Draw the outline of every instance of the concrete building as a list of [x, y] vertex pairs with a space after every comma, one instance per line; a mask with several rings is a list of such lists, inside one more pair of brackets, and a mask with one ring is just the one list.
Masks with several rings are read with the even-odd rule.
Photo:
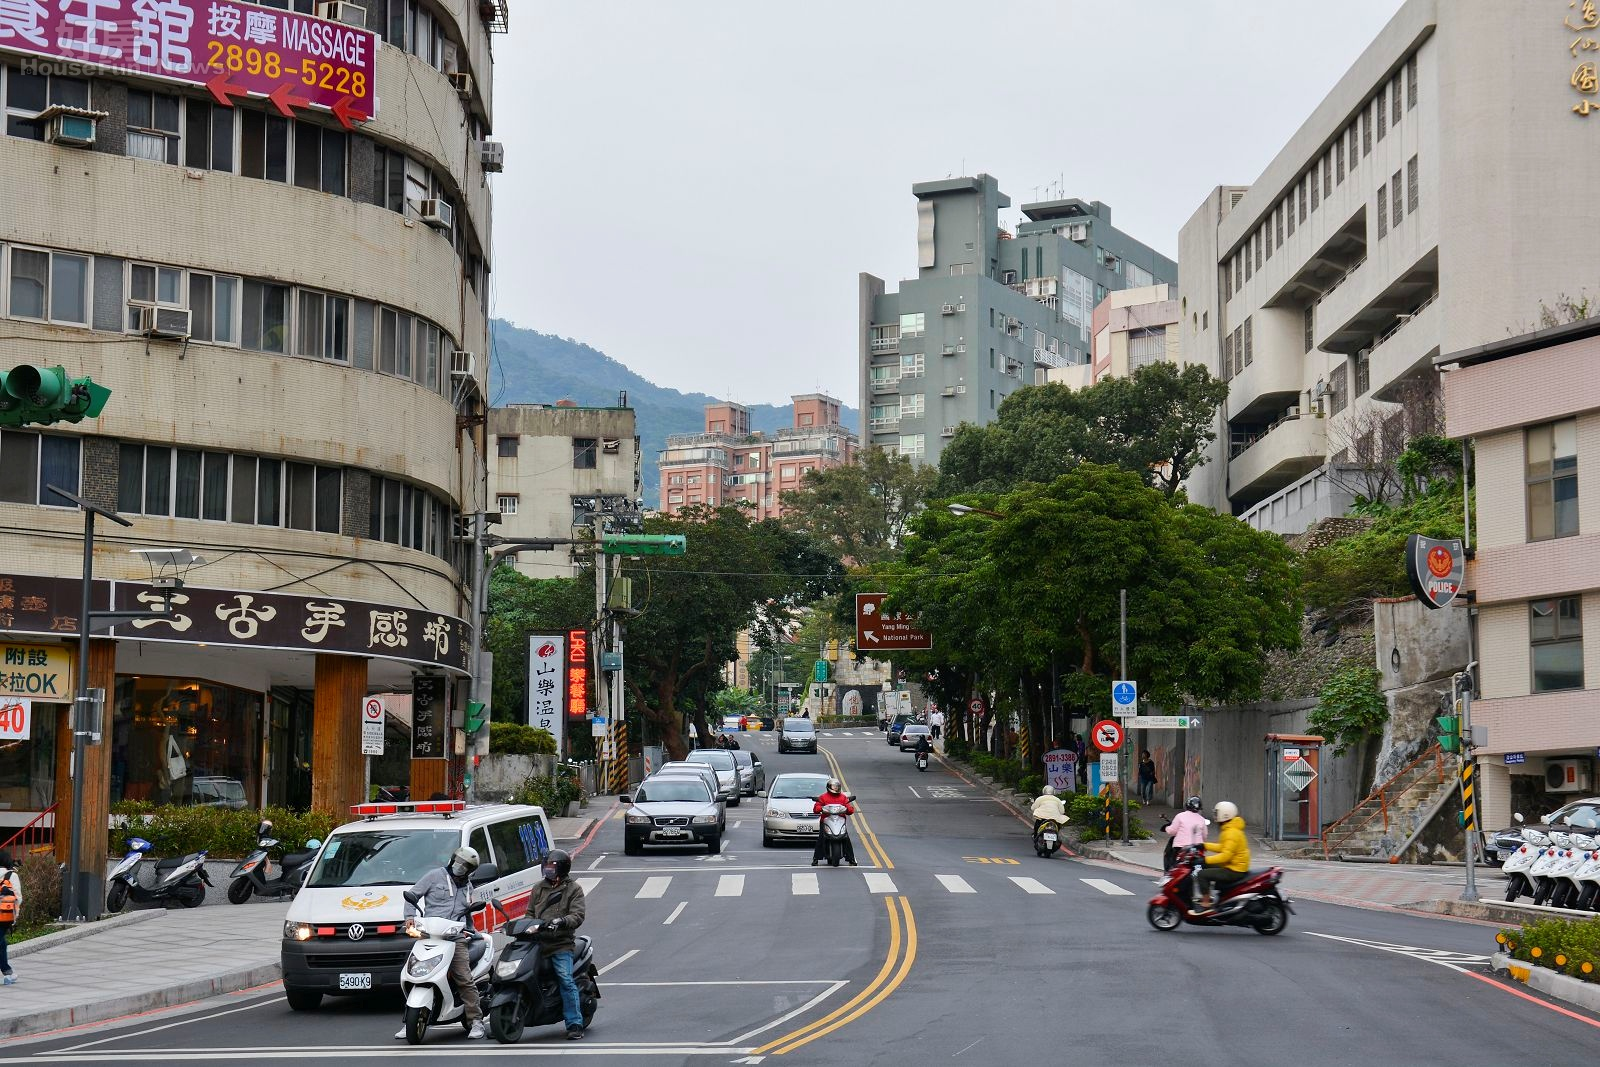
[[1020, 386], [1042, 382], [1047, 368], [1087, 363], [1092, 311], [1112, 291], [1176, 282], [1176, 264], [1113, 227], [1109, 205], [1069, 198], [1025, 205], [1015, 234], [1002, 226], [999, 213], [1012, 205], [993, 176], [981, 175], [913, 184], [917, 205], [918, 273], [890, 293], [882, 280], [864, 273], [859, 278], [859, 358], [864, 443], [910, 456], [918, 463], [937, 464], [945, 443], [963, 421], [983, 425], [995, 418], [1000, 401]]
[[1062, 382], [1075, 389], [1092, 385], [1105, 378], [1129, 376], [1141, 367], [1162, 361], [1182, 365], [1177, 325], [1179, 314], [1175, 285], [1157, 285], [1133, 288], [1112, 292], [1094, 308], [1091, 319], [1089, 359], [1085, 362], [1046, 370], [1046, 380]]
[[[488, 421], [491, 444], [488, 454], [490, 500], [502, 519], [493, 532], [505, 538], [576, 538], [574, 531], [593, 527], [598, 516], [614, 530], [637, 528], [644, 502], [640, 496], [640, 456], [635, 413], [631, 407], [585, 408], [563, 400], [555, 404], [516, 404], [490, 409]], [[545, 552], [522, 552], [515, 557], [516, 568], [531, 578], [570, 577], [577, 572], [579, 556], [567, 547]]]
[[1546, 11], [1488, 0], [1408, 0], [1251, 185], [1218, 187], [1200, 206], [1180, 234], [1182, 345], [1185, 358], [1203, 362], [1231, 384], [1212, 461], [1195, 471], [1190, 496], [1284, 534], [1303, 530], [1324, 502], [1328, 478], [1311, 477], [1335, 463], [1361, 465], [1394, 453], [1411, 434], [1439, 426], [1434, 356], [1488, 342], [1538, 323], [1541, 306], [1600, 277], [1600, 213], [1589, 178], [1600, 164], [1599, 109], [1589, 42], [1600, 39], [1581, 6]]
[[[158, 47], [123, 4], [100, 4], [94, 29], [0, 36], [6, 129], [0, 139], [0, 262], [0, 367], [58, 363], [113, 390], [100, 418], [0, 432], [0, 644], [5, 648], [0, 693], [36, 699], [29, 728], [0, 751], [0, 823], [18, 824], [58, 803], [57, 826], [67, 825], [70, 667], [79, 628], [84, 516], [49, 487], [54, 484], [125, 516], [130, 527], [99, 521], [92, 594], [99, 608], [140, 609], [156, 595], [137, 549], [184, 547], [203, 557], [167, 615], [94, 631], [88, 683], [107, 695], [86, 764], [85, 824], [104, 828], [107, 801], [284, 804], [342, 814], [364, 795], [360, 721], [367, 693], [414, 691], [412, 787], [422, 795], [460, 788], [455, 746], [471, 639], [471, 572], [457, 520], [485, 506], [484, 416], [491, 198], [486, 171], [500, 169], [493, 125], [491, 32], [505, 29], [504, 4], [455, 6], [408, 0], [336, 10], [347, 19], [364, 10], [365, 28], [268, 7], [183, 1]], [[311, 40], [340, 39], [342, 101], [309, 86], [275, 107], [246, 69], [235, 71], [219, 100], [197, 58], [239, 36], [244, 26], [281, 67]], [[135, 43], [113, 71], [86, 65], [87, 48], [110, 40]], [[103, 871], [105, 833], [86, 837], [84, 868]]]
[[1488, 727], [1488, 745], [1478, 751], [1484, 827], [1506, 826], [1514, 810], [1534, 819], [1573, 799], [1595, 794], [1594, 758], [1600, 747], [1600, 639], [1600, 539], [1600, 382], [1593, 371], [1600, 362], [1600, 319], [1593, 318], [1445, 355], [1440, 360], [1448, 432], [1473, 444], [1476, 492], [1476, 554], [1470, 581], [1476, 608], [1480, 698], [1473, 705], [1473, 723]]
[[753, 519], [777, 518], [783, 513], [782, 494], [798, 489], [806, 472], [850, 463], [857, 447], [856, 436], [840, 424], [841, 402], [823, 394], [793, 395], [793, 424], [772, 436], [750, 431], [748, 409], [732, 402], [706, 405], [704, 433], [669, 435], [666, 449], [659, 455], [661, 512], [673, 516], [689, 505], [715, 506], [741, 501], [751, 504]]

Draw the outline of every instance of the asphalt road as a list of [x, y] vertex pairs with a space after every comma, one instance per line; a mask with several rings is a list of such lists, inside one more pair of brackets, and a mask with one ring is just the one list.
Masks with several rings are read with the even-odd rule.
[[1236, 930], [1153, 931], [1144, 918], [1150, 875], [1065, 858], [1037, 859], [1021, 820], [935, 765], [924, 774], [873, 731], [824, 738], [823, 756], [777, 756], [770, 736], [750, 735], [769, 772], [825, 768], [834, 757], [864, 810], [855, 830], [860, 869], [810, 868], [808, 848], [762, 848], [759, 800], [728, 809], [730, 832], [721, 857], [688, 848], [624, 857], [620, 818], [599, 827], [574, 868], [590, 893], [587, 932], [597, 940], [604, 996], [587, 1040], [569, 1044], [556, 1026], [530, 1031], [518, 1047], [466, 1042], [457, 1027], [440, 1028], [418, 1049], [392, 1040], [400, 1012], [393, 1002], [332, 1001], [316, 1014], [290, 1013], [276, 988], [218, 998], [187, 1010], [0, 1046], [0, 1066], [14, 1063], [340, 1061], [393, 1058], [420, 1063], [577, 1055], [600, 1062], [704, 1063], [777, 1062], [919, 1066], [929, 1063], [1151, 1065], [1470, 1063], [1568, 1064], [1586, 1062], [1600, 1044], [1600, 1019], [1565, 1011], [1486, 977], [1493, 930], [1485, 925], [1304, 902], [1281, 937]]

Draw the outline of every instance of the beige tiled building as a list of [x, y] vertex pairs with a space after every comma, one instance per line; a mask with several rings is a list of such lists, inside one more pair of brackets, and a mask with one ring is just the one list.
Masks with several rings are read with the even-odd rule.
[[1488, 728], [1488, 746], [1479, 751], [1484, 826], [1506, 825], [1513, 810], [1534, 818], [1574, 798], [1595, 794], [1594, 765], [1600, 746], [1600, 376], [1600, 319], [1591, 319], [1444, 356], [1440, 361], [1449, 434], [1472, 442], [1475, 455], [1476, 537], [1473, 581], [1476, 612], [1480, 699], [1474, 704], [1473, 721]]

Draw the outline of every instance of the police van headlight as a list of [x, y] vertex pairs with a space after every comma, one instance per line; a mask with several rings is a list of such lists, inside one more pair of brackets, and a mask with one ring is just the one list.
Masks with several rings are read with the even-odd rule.
[[314, 930], [309, 924], [292, 922], [285, 922], [283, 935], [286, 940], [306, 941], [312, 938]]

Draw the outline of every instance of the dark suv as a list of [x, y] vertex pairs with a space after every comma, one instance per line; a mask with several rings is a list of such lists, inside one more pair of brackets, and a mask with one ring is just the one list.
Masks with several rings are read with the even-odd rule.
[[888, 744], [896, 746], [900, 743], [901, 734], [905, 726], [912, 724], [916, 721], [913, 715], [901, 714], [896, 716], [889, 726], [886, 739]]
[[813, 723], [808, 718], [787, 718], [782, 721], [778, 739], [778, 753], [787, 753], [793, 751], [816, 753], [817, 749], [817, 737]]

